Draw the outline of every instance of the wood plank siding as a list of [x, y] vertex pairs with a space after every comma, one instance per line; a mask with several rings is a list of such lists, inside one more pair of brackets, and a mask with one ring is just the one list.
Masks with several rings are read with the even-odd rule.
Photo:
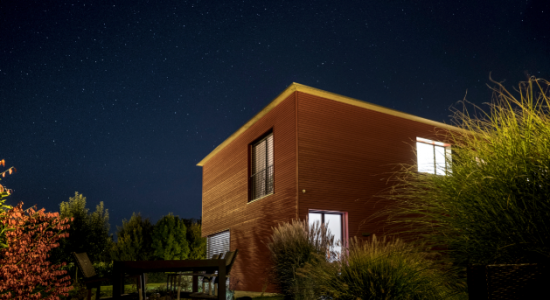
[[388, 204], [373, 196], [381, 194], [387, 187], [388, 173], [403, 163], [412, 163], [416, 161], [415, 148], [417, 136], [436, 140], [434, 126], [308, 94], [298, 91], [298, 190], [307, 192], [299, 194], [299, 219], [306, 218], [310, 209], [319, 210], [334, 210], [348, 213], [348, 227], [349, 237], [357, 236], [362, 239], [362, 233], [374, 233], [378, 236], [384, 235], [384, 224], [377, 220], [362, 224], [366, 217]]
[[[265, 270], [270, 266], [269, 253], [265, 244], [271, 236], [272, 228], [281, 222], [289, 222], [294, 218], [306, 219], [309, 210], [325, 210], [347, 212], [347, 230], [349, 237], [357, 236], [361, 238], [363, 233], [384, 235], [384, 223], [380, 219], [362, 224], [368, 216], [385, 206], [374, 197], [386, 189], [389, 173], [403, 163], [412, 163], [416, 161], [415, 148], [417, 136], [437, 141], [436, 129], [457, 130], [451, 126], [294, 83], [265, 108], [213, 151], [198, 164], [203, 167], [202, 231], [203, 238], [225, 230], [230, 230], [230, 248], [239, 252], [231, 277], [232, 289], [260, 292], [267, 277]], [[274, 193], [258, 200], [249, 202], [250, 144], [270, 130], [273, 131]], [[277, 292], [275, 286], [270, 285], [265, 292]]]
[[[205, 237], [224, 230], [230, 230], [230, 248], [239, 250], [238, 257], [231, 275], [232, 285], [238, 281], [237, 290], [260, 291], [266, 278], [264, 271], [267, 266], [265, 262], [269, 260], [268, 251], [265, 245], [273, 227], [280, 222], [288, 222], [297, 215], [296, 184], [296, 131], [295, 94], [293, 93], [230, 143], [203, 165], [202, 236]], [[274, 193], [263, 198], [249, 203], [248, 198], [248, 184], [250, 160], [249, 144], [271, 129], [273, 130], [274, 172]]]

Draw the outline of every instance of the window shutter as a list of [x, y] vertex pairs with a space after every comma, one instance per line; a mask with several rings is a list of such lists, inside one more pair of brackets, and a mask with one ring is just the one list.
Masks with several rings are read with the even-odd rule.
[[230, 251], [230, 231], [228, 230], [207, 237], [207, 259], [211, 259], [213, 255], [218, 254], [224, 254], [228, 251]]

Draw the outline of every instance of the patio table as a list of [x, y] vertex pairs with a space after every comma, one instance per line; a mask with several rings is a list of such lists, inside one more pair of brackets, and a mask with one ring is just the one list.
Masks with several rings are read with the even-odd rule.
[[[225, 259], [210, 259], [208, 260], [180, 260], [158, 261], [114, 261], [113, 268], [113, 299], [121, 299], [121, 296], [124, 291], [124, 274], [140, 274], [156, 272], [171, 272], [192, 271], [192, 273], [197, 273], [203, 271], [212, 274], [216, 271], [218, 271], [219, 282], [218, 287], [218, 300], [224, 300], [226, 292], [226, 263]], [[198, 281], [197, 276], [193, 276], [193, 281], [192, 292], [198, 292]], [[141, 286], [144, 287], [144, 277], [141, 275]], [[184, 292], [182, 294], [191, 294]]]

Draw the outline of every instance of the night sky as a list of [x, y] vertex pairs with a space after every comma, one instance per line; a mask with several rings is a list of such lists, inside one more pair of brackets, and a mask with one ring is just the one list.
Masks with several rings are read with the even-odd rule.
[[479, 105], [490, 100], [489, 75], [511, 88], [529, 75], [550, 79], [550, 1], [491, 0], [486, 1], [213, 1], [50, 1], [0, 0], [0, 158], [19, 171], [1, 181], [15, 192], [6, 203], [13, 205], [23, 200], [26, 208], [34, 204], [54, 212], [77, 191], [87, 197], [90, 212], [102, 200], [110, 212], [111, 233], [136, 211], [155, 222], [169, 211], [184, 218], [201, 218], [202, 169], [195, 165], [270, 102], [290, 84], [296, 82], [441, 122], [450, 123], [450, 108], [466, 95], [468, 100]]

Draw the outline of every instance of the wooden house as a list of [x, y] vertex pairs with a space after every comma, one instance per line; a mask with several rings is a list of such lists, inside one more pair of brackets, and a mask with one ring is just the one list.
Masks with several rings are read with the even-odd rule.
[[[375, 196], [388, 187], [385, 178], [399, 163], [419, 163], [419, 172], [438, 173], [443, 168], [450, 146], [436, 139], [436, 129], [451, 130], [455, 127], [347, 97], [299, 84], [293, 83], [261, 111], [198, 163], [203, 169], [202, 216], [202, 236], [208, 238], [208, 257], [217, 252], [238, 249], [239, 254], [231, 276], [233, 290], [261, 292], [266, 280], [265, 271], [270, 262], [266, 245], [272, 233], [272, 228], [282, 222], [307, 218], [328, 223], [332, 232], [345, 243], [352, 236], [364, 237], [374, 233], [379, 236], [383, 234], [383, 224], [377, 222], [361, 223], [377, 209]], [[276, 292], [276, 288], [270, 284], [265, 292]]]

